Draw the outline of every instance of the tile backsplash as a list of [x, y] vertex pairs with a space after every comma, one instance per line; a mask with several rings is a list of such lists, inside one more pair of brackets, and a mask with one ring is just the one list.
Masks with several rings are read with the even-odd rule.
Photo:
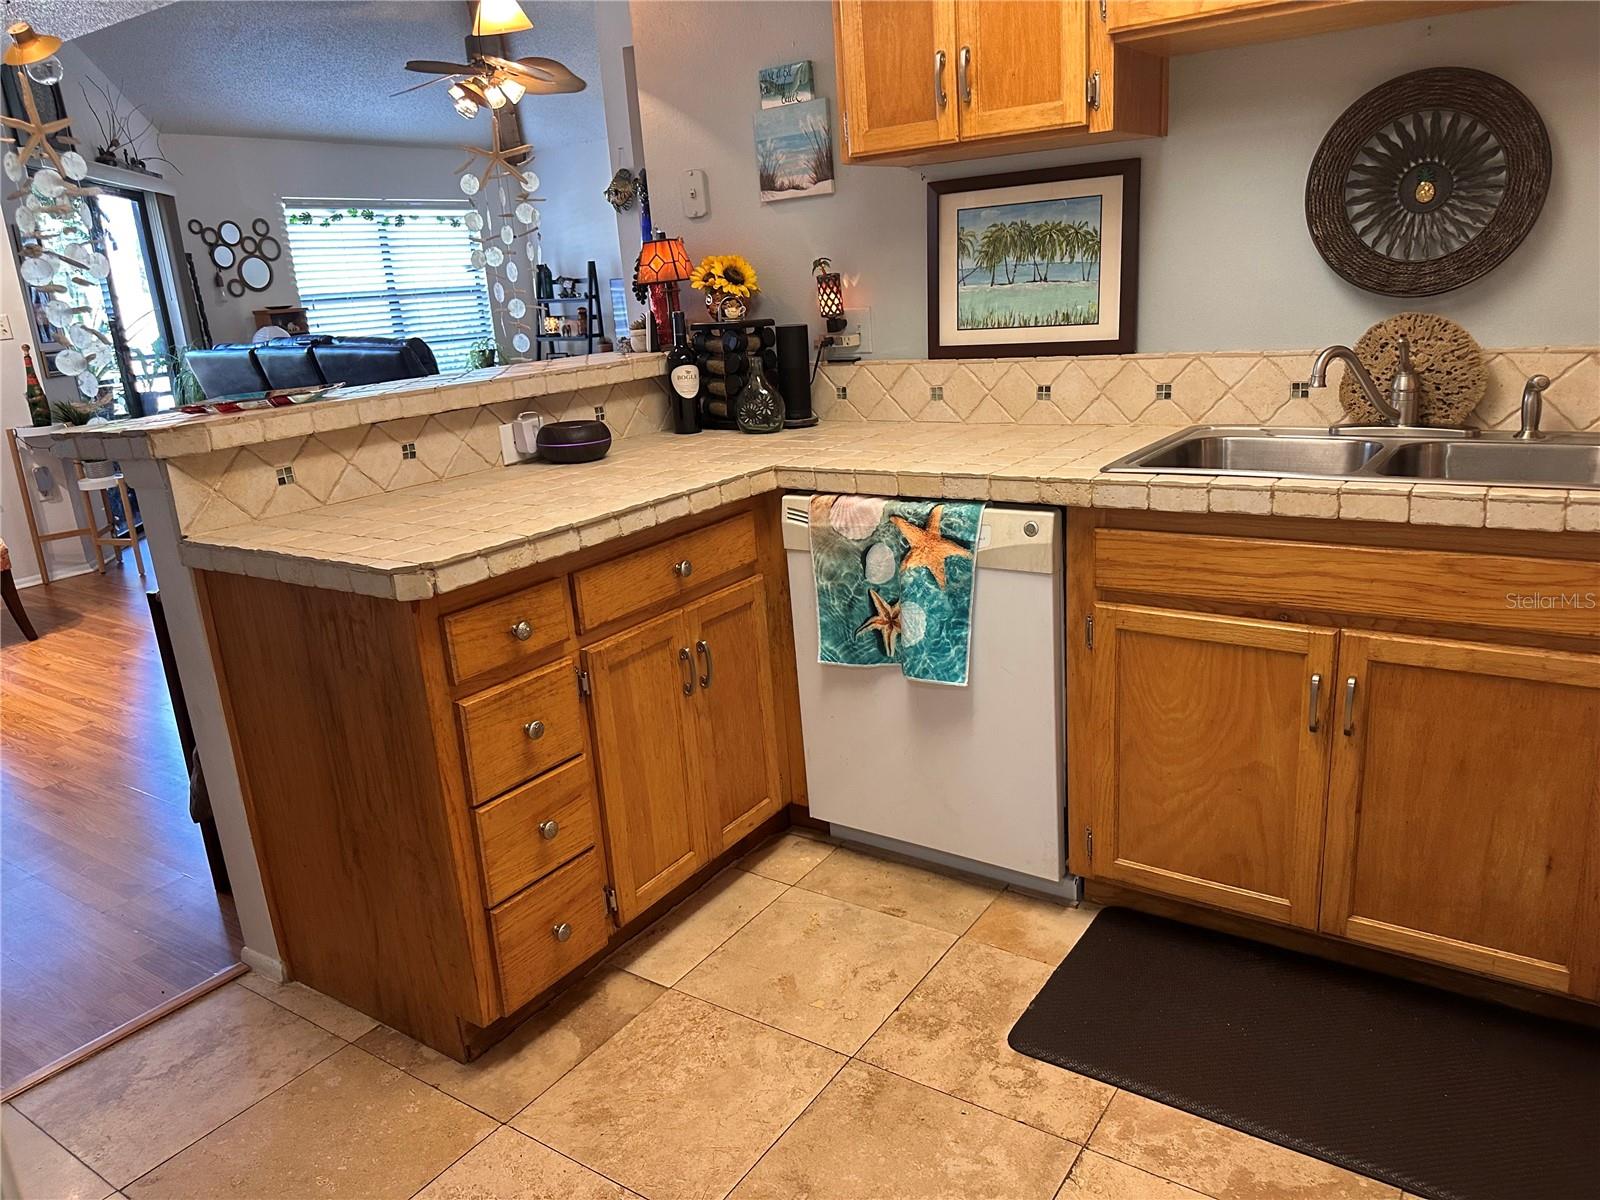
[[[1314, 352], [1171, 354], [994, 360], [902, 360], [823, 365], [811, 389], [817, 415], [834, 420], [964, 422], [994, 424], [1224, 424], [1327, 425], [1343, 419], [1337, 391], [1343, 364], [1334, 364], [1325, 390], [1306, 386]], [[1523, 384], [1529, 375], [1543, 372], [1554, 382], [1545, 395], [1544, 428], [1600, 430], [1600, 349], [1539, 348], [1486, 351], [1490, 385], [1471, 422], [1487, 428], [1516, 428]]]
[[[880, 361], [823, 365], [812, 384], [813, 403], [819, 417], [834, 421], [1141, 425], [1232, 424], [1329, 425], [1343, 418], [1336, 392], [1342, 366], [1335, 364], [1326, 390], [1305, 388], [1313, 353], [1307, 352], [1180, 354], [1001, 360]], [[454, 410], [368, 423], [165, 460], [182, 530], [194, 534], [483, 470], [499, 465], [499, 424], [530, 408], [550, 419], [587, 418], [601, 405], [616, 438], [670, 429], [670, 407], [662, 380], [653, 376], [512, 401], [472, 403]], [[1472, 422], [1489, 428], [1516, 428], [1522, 384], [1530, 374], [1545, 373], [1554, 381], [1545, 395], [1544, 428], [1600, 431], [1600, 350], [1593, 348], [1488, 350], [1489, 389]]]

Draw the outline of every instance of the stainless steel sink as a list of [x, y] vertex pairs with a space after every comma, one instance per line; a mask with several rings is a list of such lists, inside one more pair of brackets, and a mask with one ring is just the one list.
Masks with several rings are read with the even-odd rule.
[[1383, 442], [1365, 438], [1330, 437], [1325, 433], [1308, 436], [1280, 435], [1263, 436], [1259, 431], [1232, 433], [1211, 433], [1180, 439], [1143, 457], [1141, 469], [1165, 471], [1189, 469], [1211, 473], [1342, 475], [1350, 475], [1387, 448]]
[[1120, 472], [1365, 479], [1434, 480], [1473, 484], [1600, 488], [1600, 435], [1549, 433], [1533, 440], [1522, 440], [1502, 431], [1389, 429], [1377, 427], [1327, 429], [1197, 426], [1164, 438], [1106, 466], [1107, 472]]
[[1600, 487], [1600, 444], [1588, 445], [1551, 440], [1531, 441], [1475, 441], [1416, 442], [1399, 445], [1377, 465], [1374, 474], [1386, 477], [1540, 485]]

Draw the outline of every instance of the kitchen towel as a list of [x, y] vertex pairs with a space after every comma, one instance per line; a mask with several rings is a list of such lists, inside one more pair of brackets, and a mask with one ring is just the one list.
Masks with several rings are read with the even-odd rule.
[[811, 500], [809, 525], [819, 624], [819, 661], [824, 664], [856, 666], [899, 665], [906, 678], [963, 687], [968, 681], [976, 550], [985, 505], [977, 502], [904, 501], [864, 496], [817, 495]]

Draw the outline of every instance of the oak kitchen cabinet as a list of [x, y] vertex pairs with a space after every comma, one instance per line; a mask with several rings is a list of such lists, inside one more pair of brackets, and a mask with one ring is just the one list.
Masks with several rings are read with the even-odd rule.
[[929, 161], [1163, 134], [1165, 130], [1165, 65], [1158, 59], [1115, 49], [1097, 5], [1077, 0], [838, 0], [834, 7], [836, 57], [845, 154], [852, 161]]
[[1509, 603], [1507, 595], [1593, 596], [1600, 581], [1593, 541], [1460, 533], [1449, 550], [1440, 531], [1342, 532], [1331, 542], [1325, 523], [1243, 518], [1198, 522], [1178, 516], [1075, 513], [1069, 527], [1068, 559], [1081, 565], [1070, 586], [1069, 792], [1079, 818], [1069, 846], [1074, 871], [1098, 881], [1596, 1001], [1600, 992], [1600, 617], [1583, 603], [1533, 611]]
[[747, 501], [426, 601], [405, 603], [242, 576], [203, 572], [200, 579], [255, 845], [283, 955], [294, 977], [461, 1060], [481, 1052], [525, 1010], [668, 903], [804, 796], [787, 588], [773, 497]]
[[1174, 55], [1307, 36], [1446, 14], [1478, 7], [1489, 7], [1504, 0], [1297, 0], [1107, 0], [1108, 26], [1113, 43], [1153, 54]]

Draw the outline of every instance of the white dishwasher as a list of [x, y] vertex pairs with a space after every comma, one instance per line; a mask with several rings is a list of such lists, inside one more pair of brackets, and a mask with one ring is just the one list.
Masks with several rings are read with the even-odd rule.
[[1077, 880], [1065, 873], [1065, 688], [1063, 654], [1063, 541], [1058, 510], [986, 507], [978, 542], [968, 687], [908, 681], [893, 665], [871, 670], [819, 665], [816, 588], [810, 552], [809, 495], [786, 495], [782, 507], [783, 535], [789, 569], [810, 812], [837, 835], [1048, 892], [1075, 897]]

